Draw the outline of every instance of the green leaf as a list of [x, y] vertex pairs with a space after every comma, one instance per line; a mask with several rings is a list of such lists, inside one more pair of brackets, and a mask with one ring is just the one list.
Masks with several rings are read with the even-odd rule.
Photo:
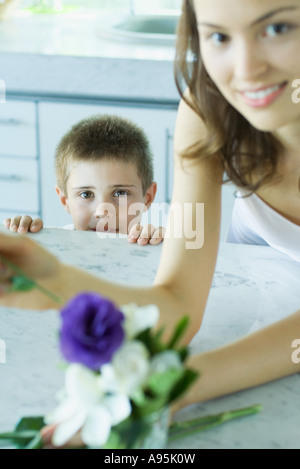
[[136, 406], [141, 407], [145, 404], [146, 400], [147, 399], [143, 390], [142, 389], [138, 389], [131, 397], [131, 400]]
[[146, 329], [146, 330], [137, 335], [136, 340], [138, 340], [142, 342], [148, 350], [151, 356], [152, 356], [165, 350], [166, 346], [162, 343], [160, 339], [162, 333], [160, 330], [157, 334], [153, 334], [153, 331], [150, 329]]
[[0, 260], [12, 270], [16, 275], [12, 276], [11, 280], [12, 284], [9, 291], [28, 291], [35, 288], [50, 298], [57, 303], [62, 303], [62, 299], [57, 296], [43, 287], [32, 279], [28, 278], [18, 266], [11, 262], [1, 255], [0, 256]]
[[168, 346], [167, 344], [167, 349], [174, 349], [177, 344], [182, 337], [187, 328], [187, 327], [189, 323], [189, 316], [185, 316], [180, 319], [180, 320], [176, 326], [173, 335], [170, 340]]
[[165, 327], [161, 327], [155, 334], [153, 337], [154, 337], [155, 341], [163, 343], [162, 342], [161, 340], [165, 331]]
[[151, 376], [150, 377], [147, 383], [147, 386], [152, 393], [157, 396], [162, 395], [169, 395], [171, 391], [174, 387], [176, 383], [180, 380], [184, 373], [184, 369], [169, 369], [163, 373], [156, 373]]
[[21, 419], [18, 423], [13, 432], [5, 433], [0, 434], [0, 440], [6, 440], [11, 442], [15, 446], [20, 449], [36, 449], [42, 447], [42, 441], [40, 435], [40, 430], [44, 425], [44, 421], [43, 417], [27, 417]]
[[108, 441], [102, 449], [140, 449], [144, 439], [151, 432], [153, 423], [152, 416], [147, 416], [142, 418], [128, 418], [112, 428], [110, 437]]
[[125, 449], [125, 447], [123, 443], [122, 445], [120, 434], [116, 431], [113, 428], [110, 433], [108, 441], [105, 444], [102, 448], [103, 449]]
[[10, 291], [29, 291], [35, 288], [36, 284], [35, 281], [23, 276], [15, 276], [11, 278], [11, 280], [12, 284], [10, 288]]
[[200, 375], [196, 372], [192, 370], [186, 369], [185, 368], [183, 375], [180, 380], [176, 383], [170, 394], [169, 398], [169, 402], [173, 401], [183, 394]]
[[182, 363], [184, 363], [187, 357], [189, 356], [189, 352], [188, 347], [185, 347], [185, 346], [178, 349], [177, 348], [177, 352], [179, 356]]
[[36, 431], [32, 431], [28, 430], [28, 431], [13, 432], [9, 432], [1, 433], [0, 436], [0, 440], [13, 440], [28, 441], [35, 437], [36, 433]]
[[41, 449], [43, 448], [44, 444], [43, 440], [39, 431], [34, 438], [26, 445], [24, 449], [28, 450]]
[[19, 432], [28, 430], [31, 431], [39, 431], [45, 426], [44, 417], [40, 416], [36, 416], [38, 417], [25, 417], [21, 419], [20, 420], [15, 428], [15, 432]]
[[139, 417], [143, 417], [158, 411], [159, 410], [167, 405], [169, 400], [167, 395], [159, 395], [161, 396], [151, 397], [146, 397], [142, 406], [134, 406], [132, 413], [133, 417], [135, 418]]

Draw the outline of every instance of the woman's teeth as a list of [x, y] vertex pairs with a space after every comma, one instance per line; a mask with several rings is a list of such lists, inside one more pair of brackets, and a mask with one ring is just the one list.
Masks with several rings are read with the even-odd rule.
[[244, 94], [247, 98], [255, 100], [256, 99], [263, 99], [268, 96], [280, 89], [281, 85], [276, 85], [278, 86], [271, 87], [264, 90], [256, 91], [257, 92], [251, 91], [245, 91]]

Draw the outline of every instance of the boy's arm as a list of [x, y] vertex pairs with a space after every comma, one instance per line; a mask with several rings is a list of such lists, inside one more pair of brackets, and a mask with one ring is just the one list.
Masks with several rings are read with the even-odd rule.
[[149, 244], [153, 245], [157, 245], [163, 241], [165, 234], [165, 227], [160, 227], [156, 228], [152, 225], [147, 225], [144, 227], [139, 224], [133, 226], [128, 235], [128, 242], [133, 243], [137, 243], [140, 245], [145, 245]]
[[8, 218], [4, 220], [4, 226], [8, 229], [13, 232], [25, 233], [27, 232], [36, 233], [40, 231], [43, 227], [43, 222], [40, 218], [32, 219], [30, 216], [26, 215], [24, 216], [15, 216], [12, 218]]

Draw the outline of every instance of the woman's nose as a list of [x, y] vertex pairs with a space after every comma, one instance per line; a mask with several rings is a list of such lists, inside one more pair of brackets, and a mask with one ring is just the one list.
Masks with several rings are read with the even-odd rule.
[[267, 60], [262, 50], [257, 43], [250, 41], [244, 40], [240, 40], [235, 44], [234, 57], [234, 72], [235, 78], [238, 78], [240, 80], [249, 81], [253, 80], [258, 79], [267, 71], [268, 65]]

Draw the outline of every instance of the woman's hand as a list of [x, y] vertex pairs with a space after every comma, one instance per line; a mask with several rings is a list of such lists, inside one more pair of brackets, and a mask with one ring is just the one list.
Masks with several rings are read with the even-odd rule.
[[36, 281], [45, 288], [54, 293], [61, 282], [61, 278], [62, 265], [55, 256], [33, 241], [29, 237], [12, 234], [8, 234], [0, 233], [0, 255], [3, 259], [0, 265], [0, 305], [4, 305], [16, 307], [25, 307], [31, 309], [44, 309], [50, 307], [54, 307], [54, 302], [44, 294], [34, 290], [23, 292], [9, 292], [10, 278], [16, 274], [5, 262], [5, 260], [15, 265], [23, 272], [25, 276]]
[[84, 444], [82, 440], [79, 432], [72, 437], [68, 442], [67, 444], [62, 447], [57, 447], [53, 445], [52, 441], [53, 435], [57, 425], [48, 425], [44, 427], [43, 427], [41, 431], [40, 431], [43, 442], [43, 448], [46, 449], [61, 449], [84, 448]]

